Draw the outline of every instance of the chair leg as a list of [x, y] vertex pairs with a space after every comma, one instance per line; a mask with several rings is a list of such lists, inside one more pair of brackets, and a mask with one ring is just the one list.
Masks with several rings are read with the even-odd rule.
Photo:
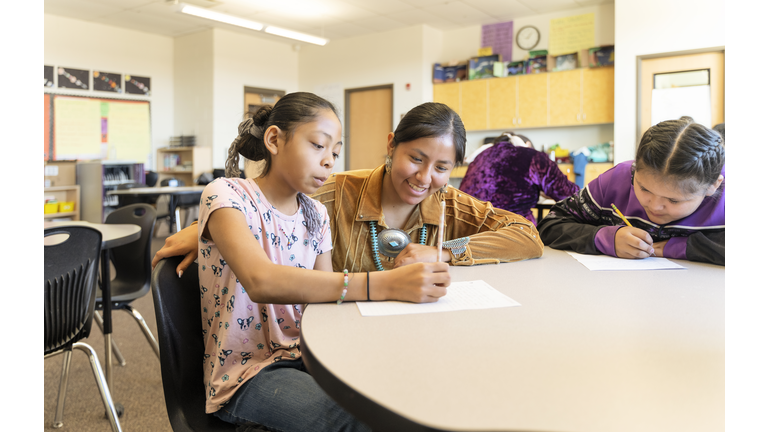
[[87, 344], [79, 342], [73, 344], [73, 348], [77, 348], [86, 353], [89, 358], [93, 374], [98, 386], [113, 432], [121, 432], [122, 430], [118, 420], [118, 414], [112, 399], [110, 391], [108, 387], [99, 361], [94, 350]]
[[126, 305], [124, 309], [132, 315], [141, 329], [158, 358], [160, 360], [160, 351], [158, 343], [142, 316], [139, 312], [130, 305]]
[[68, 384], [68, 377], [72, 354], [71, 350], [64, 351], [59, 391], [55, 415], [53, 425], [54, 428], [61, 428], [63, 425], [63, 414], [64, 404], [66, 397], [66, 392]]
[[[115, 341], [114, 337], [112, 337], [111, 345], [113, 354], [115, 359], [121, 367], [126, 365], [125, 359], [122, 355]], [[94, 319], [97, 324], [103, 335], [103, 317], [99, 313], [95, 311], [94, 314]]]
[[179, 207], [176, 207], [175, 212], [176, 232], [180, 232], [181, 230], [180, 212]]

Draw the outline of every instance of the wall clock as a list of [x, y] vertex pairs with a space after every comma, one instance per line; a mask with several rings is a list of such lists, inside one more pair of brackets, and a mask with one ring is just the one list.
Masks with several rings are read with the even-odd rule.
[[534, 48], [538, 43], [540, 39], [540, 32], [536, 27], [532, 26], [523, 26], [517, 33], [516, 42], [519, 47], [524, 50], [530, 50]]

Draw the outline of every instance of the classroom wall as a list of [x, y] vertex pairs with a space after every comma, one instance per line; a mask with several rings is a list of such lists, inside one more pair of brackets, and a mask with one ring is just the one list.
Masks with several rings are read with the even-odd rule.
[[213, 29], [213, 168], [224, 168], [229, 147], [237, 134], [237, 127], [243, 119], [244, 111], [244, 86], [281, 90], [287, 93], [299, 91], [299, 54], [290, 42], [282, 43], [220, 29]]
[[[550, 20], [564, 17], [589, 13], [595, 13], [595, 45], [613, 45], [615, 41], [614, 36], [614, 3], [577, 8], [514, 19], [514, 32], [527, 25], [532, 25], [539, 29], [541, 38], [535, 49], [547, 49], [548, 45]], [[607, 142], [613, 139], [614, 128], [612, 124], [571, 127], [515, 129], [513, 130], [531, 139], [537, 149], [557, 144], [572, 151], [582, 147], [595, 145]], [[482, 26], [478, 25], [456, 30], [443, 32], [442, 50], [438, 62], [464, 61], [476, 55], [482, 41]], [[485, 137], [500, 135], [504, 130], [467, 132], [467, 155], [481, 146]], [[529, 54], [513, 44], [512, 59], [516, 61], [526, 59]]]
[[[393, 85], [393, 125], [397, 125], [401, 116], [413, 107], [432, 99], [431, 78], [431, 69], [427, 69], [427, 65], [436, 57], [435, 53], [425, 54], [425, 46], [439, 45], [439, 41], [430, 40], [440, 36], [438, 31], [419, 25], [382, 33], [331, 41], [325, 47], [313, 46], [304, 46], [299, 53], [299, 88], [303, 91], [315, 92], [335, 103], [339, 109], [342, 122], [344, 118], [344, 90], [391, 84]], [[344, 161], [343, 152], [333, 171], [343, 171]], [[386, 137], [382, 137], [381, 142], [382, 150], [386, 144]], [[410, 84], [410, 90], [406, 90], [406, 84]], [[429, 79], [425, 78], [428, 70]]]
[[196, 146], [211, 147], [213, 143], [214, 87], [213, 77], [214, 61], [213, 30], [204, 31], [174, 38], [174, 48], [173, 52], [174, 66], [174, 108], [175, 112], [173, 127], [175, 136], [182, 135], [194, 135], [196, 140]]
[[[513, 29], [516, 34], [519, 29], [530, 24], [539, 29], [542, 38], [534, 49], [547, 49], [549, 36], [549, 25], [551, 20], [564, 17], [589, 13], [595, 13], [595, 45], [614, 45], [614, 4], [605, 4], [601, 5], [588, 6], [566, 10], [518, 18], [514, 19]], [[444, 36], [443, 50], [441, 54], [441, 62], [458, 61], [465, 61], [471, 57], [476, 56], [482, 41], [482, 25], [478, 25], [456, 30], [443, 32]], [[521, 50], [515, 43], [512, 49], [512, 61], [518, 61], [527, 58], [529, 52]]]
[[[173, 72], [174, 42], [172, 38], [115, 27], [102, 25], [48, 14], [44, 14], [44, 64], [49, 65], [146, 76], [151, 78], [151, 95], [147, 98], [136, 95], [124, 95], [104, 92], [50, 89], [49, 92], [98, 97], [145, 99], [150, 100], [152, 156], [156, 148], [166, 146], [173, 132], [174, 116], [174, 76]], [[147, 163], [148, 168], [154, 168], [154, 159]]]
[[666, 53], [676, 53], [707, 48], [725, 49], [725, 29], [724, 24], [725, 2], [721, 0], [650, 0], [639, 2], [632, 0], [616, 0], [615, 37], [617, 47], [615, 65], [615, 160], [620, 161], [633, 159], [636, 145], [642, 132], [637, 130], [637, 80], [638, 56], [642, 56]]

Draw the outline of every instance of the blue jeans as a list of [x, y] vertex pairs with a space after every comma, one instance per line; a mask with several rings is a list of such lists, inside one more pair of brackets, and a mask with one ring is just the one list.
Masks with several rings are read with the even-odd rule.
[[[252, 426], [258, 431], [258, 425], [275, 432], [336, 431], [371, 431], [371, 429], [343, 409], [323, 391], [304, 367], [303, 359], [279, 361], [263, 368], [259, 373], [241, 386], [227, 404], [214, 414], [221, 419], [237, 425]], [[237, 428], [241, 430], [248, 428]]]

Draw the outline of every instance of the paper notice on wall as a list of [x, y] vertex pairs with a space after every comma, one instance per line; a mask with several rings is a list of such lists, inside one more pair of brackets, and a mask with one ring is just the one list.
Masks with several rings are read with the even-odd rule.
[[512, 49], [514, 33], [513, 32], [513, 21], [484, 25], [482, 27], [482, 39], [481, 46], [491, 48], [491, 54], [477, 54], [480, 56], [495, 54], [500, 55], [502, 61], [508, 62], [512, 60]]
[[109, 102], [109, 115], [107, 119], [108, 136], [109, 146], [115, 150], [114, 156], [110, 155], [110, 159], [127, 160], [141, 162], [147, 162], [147, 156], [151, 150], [150, 112], [148, 103], [140, 102]]
[[652, 89], [651, 110], [651, 121], [653, 126], [660, 122], [668, 120], [676, 120], [683, 116], [689, 116], [696, 122], [708, 127], [712, 127], [711, 100], [711, 90], [709, 85], [659, 89]]
[[101, 153], [101, 106], [100, 100], [80, 98], [54, 97], [54, 139], [57, 159], [82, 159], [99, 158]]
[[553, 56], [572, 53], [595, 47], [595, 20], [594, 13], [578, 15], [555, 19], [550, 20], [550, 28], [548, 54]]

